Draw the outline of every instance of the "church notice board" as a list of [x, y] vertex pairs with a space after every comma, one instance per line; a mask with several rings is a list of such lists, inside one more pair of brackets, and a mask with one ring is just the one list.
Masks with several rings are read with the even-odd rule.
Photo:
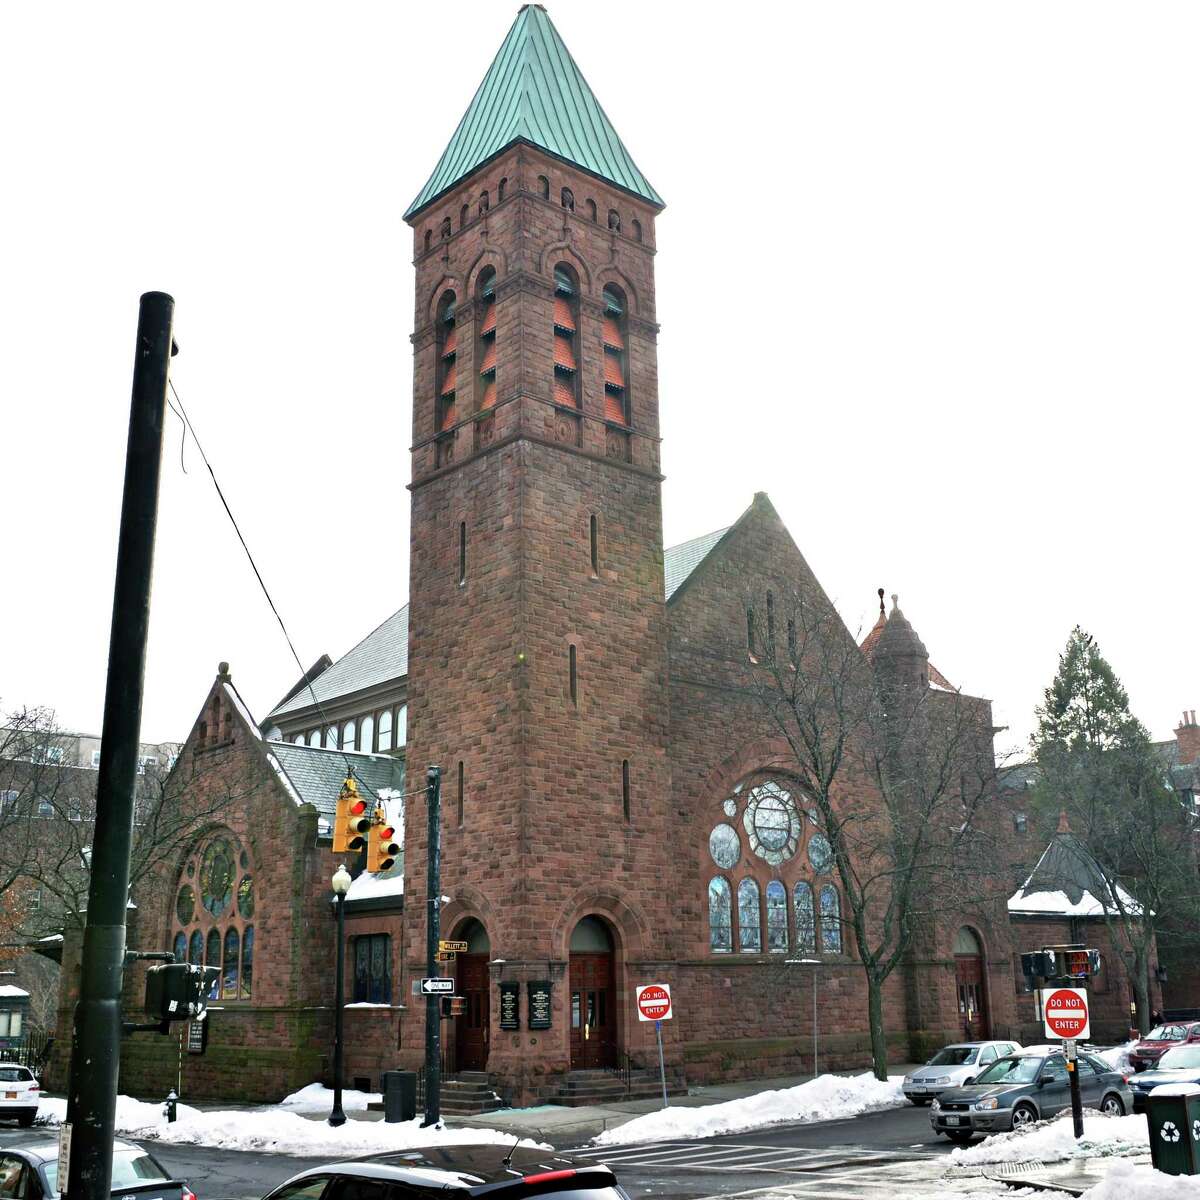
[[519, 983], [511, 981], [499, 983], [500, 999], [500, 1030], [505, 1031], [515, 1031], [520, 1029], [520, 987]]
[[527, 1027], [531, 1030], [545, 1030], [551, 1028], [551, 980], [537, 980], [527, 982], [528, 998], [528, 1014]]

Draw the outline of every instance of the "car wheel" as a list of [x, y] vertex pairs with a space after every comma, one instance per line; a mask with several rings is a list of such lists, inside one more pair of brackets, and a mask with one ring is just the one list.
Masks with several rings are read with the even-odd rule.
[[953, 1130], [951, 1131], [946, 1131], [947, 1135], [954, 1144], [964, 1145], [970, 1142], [974, 1136], [974, 1131], [968, 1130]]
[[1101, 1111], [1108, 1115], [1117, 1116], [1121, 1116], [1125, 1114], [1125, 1106], [1122, 1100], [1118, 1095], [1110, 1093], [1104, 1097], [1101, 1106]]
[[1038, 1115], [1035, 1109], [1029, 1104], [1021, 1103], [1014, 1107], [1012, 1118], [1012, 1128], [1017, 1129], [1033, 1124], [1038, 1120]]
[[25, 1128], [33, 1127], [36, 1115], [36, 1110], [19, 1113], [18, 1118], [18, 1123], [20, 1127]]

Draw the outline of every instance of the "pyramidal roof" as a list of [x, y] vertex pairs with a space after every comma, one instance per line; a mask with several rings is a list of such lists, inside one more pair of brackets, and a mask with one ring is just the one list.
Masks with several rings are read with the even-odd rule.
[[635, 165], [541, 4], [524, 4], [429, 180], [404, 214], [407, 220], [500, 151], [516, 141], [528, 142], [662, 208], [664, 202]]

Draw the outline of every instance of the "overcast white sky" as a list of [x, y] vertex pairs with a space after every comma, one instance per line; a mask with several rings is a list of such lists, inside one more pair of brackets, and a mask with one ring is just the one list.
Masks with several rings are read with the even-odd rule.
[[[669, 204], [658, 223], [659, 344], [668, 545], [729, 523], [765, 489], [852, 629], [873, 621], [876, 587], [896, 592], [939, 667], [956, 685], [995, 698], [997, 717], [1023, 739], [1073, 623], [1090, 628], [1129, 688], [1136, 713], [1162, 738], [1200, 697], [1192, 614], [1197, 592], [1195, 444], [1200, 310], [1199, 6], [1192, 3], [667, 3], [554, 0], [548, 11], [639, 165]], [[412, 301], [411, 236], [400, 215], [427, 177], [516, 13], [516, 3], [155, 3], [11, 5], [0, 7], [0, 107], [5, 114], [0, 281], [0, 471], [9, 548], [0, 605], [0, 696], [4, 705], [47, 703], [72, 728], [100, 729], [137, 300], [142, 290], [163, 289], [177, 297], [175, 380], [305, 661], [342, 653], [407, 599]], [[181, 474], [179, 422], [168, 420], [143, 727], [147, 741], [185, 737], [221, 658], [258, 716], [290, 686], [297, 673], [192, 446]]]

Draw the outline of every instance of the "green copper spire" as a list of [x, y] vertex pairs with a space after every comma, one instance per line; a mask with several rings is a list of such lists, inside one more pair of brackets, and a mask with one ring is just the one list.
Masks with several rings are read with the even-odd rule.
[[521, 10], [429, 180], [404, 215], [407, 220], [500, 151], [516, 141], [526, 141], [660, 207], [664, 203], [634, 163], [541, 5], [525, 4]]

